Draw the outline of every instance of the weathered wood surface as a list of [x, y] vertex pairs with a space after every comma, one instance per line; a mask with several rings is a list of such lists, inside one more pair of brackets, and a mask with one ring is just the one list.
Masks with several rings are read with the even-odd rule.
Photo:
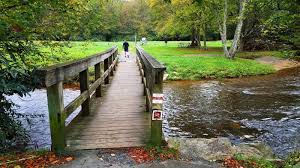
[[89, 67], [93, 66], [111, 57], [111, 55], [117, 51], [117, 47], [114, 47], [104, 52], [97, 54], [84, 58], [65, 63], [58, 64], [40, 69], [39, 71], [40, 77], [43, 77], [44, 84], [48, 87], [70, 77], [72, 77], [85, 70]]
[[[150, 127], [151, 123], [150, 114], [145, 112], [145, 98], [143, 95], [143, 86], [137, 65], [134, 58], [132, 57], [124, 62], [120, 62], [109, 85], [104, 86], [102, 93], [103, 97], [94, 98], [91, 104], [91, 112], [89, 116], [84, 117], [80, 117], [67, 128], [67, 148], [72, 149], [84, 149], [107, 148], [141, 146], [146, 144], [150, 135]], [[120, 59], [124, 60], [125, 58]]]
[[[162, 111], [164, 109], [163, 108], [162, 104], [156, 104], [152, 102], [153, 93], [154, 94], [162, 94], [163, 92], [163, 78], [164, 72], [167, 68], [159, 62], [143, 50], [141, 47], [137, 46], [136, 48], [137, 52], [137, 64], [139, 68], [141, 76], [142, 76], [142, 81], [144, 89], [143, 88], [143, 93], [146, 97], [146, 111], [150, 112], [151, 116], [153, 112], [153, 110], [158, 110]], [[152, 120], [151, 123], [151, 136], [150, 140], [151, 144], [159, 146], [162, 144], [163, 137], [162, 124], [162, 120]]]

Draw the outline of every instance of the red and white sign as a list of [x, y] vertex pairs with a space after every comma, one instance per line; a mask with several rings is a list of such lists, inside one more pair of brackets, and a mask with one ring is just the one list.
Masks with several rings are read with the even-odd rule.
[[152, 115], [152, 120], [162, 120], [163, 118], [163, 114], [162, 110], [153, 110]]
[[164, 95], [163, 94], [153, 93], [152, 102], [152, 103], [157, 104], [163, 104], [163, 103], [164, 97], [163, 99]]

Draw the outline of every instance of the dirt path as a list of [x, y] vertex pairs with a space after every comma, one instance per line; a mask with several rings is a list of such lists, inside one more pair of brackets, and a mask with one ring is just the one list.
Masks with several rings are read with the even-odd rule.
[[284, 69], [296, 67], [300, 66], [300, 62], [292, 60], [287, 59], [283, 59], [275, 57], [267, 56], [263, 56], [265, 57], [261, 57], [256, 59], [255, 60], [261, 63], [266, 64], [272, 65], [275, 69], [276, 70], [278, 71]]

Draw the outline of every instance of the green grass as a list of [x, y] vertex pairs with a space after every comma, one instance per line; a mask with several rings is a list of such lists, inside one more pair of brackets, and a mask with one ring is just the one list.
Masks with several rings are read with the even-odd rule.
[[142, 47], [150, 54], [167, 66], [167, 71], [169, 75], [169, 80], [197, 80], [203, 78], [214, 78], [237, 77], [259, 75], [273, 73], [275, 70], [271, 66], [258, 63], [257, 61], [238, 58], [234, 60], [230, 60], [223, 57], [223, 53], [220, 47], [221, 43], [219, 41], [215, 42], [208, 42], [209, 51], [205, 51], [198, 49], [182, 48], [178, 48], [178, 42], [171, 42], [166, 45], [161, 42], [157, 43], [151, 42]]
[[[28, 61], [29, 61], [33, 64], [39, 66], [47, 66], [59, 63], [71, 61], [79, 59], [86, 57], [105, 51], [114, 46], [117, 45], [119, 50], [122, 50], [122, 42], [79, 42], [74, 41], [66, 43], [58, 42], [54, 45], [50, 47], [41, 47], [40, 50], [41, 51], [43, 56], [42, 57], [36, 56], [29, 57]], [[130, 50], [134, 52], [134, 43], [129, 41], [130, 45]]]
[[253, 157], [247, 157], [241, 154], [237, 154], [232, 158], [238, 161], [241, 165], [242, 166], [246, 168], [299, 168], [300, 164], [300, 152], [296, 150], [297, 151], [292, 152], [289, 156], [282, 161], [268, 160], [264, 158], [260, 158], [252, 156]]

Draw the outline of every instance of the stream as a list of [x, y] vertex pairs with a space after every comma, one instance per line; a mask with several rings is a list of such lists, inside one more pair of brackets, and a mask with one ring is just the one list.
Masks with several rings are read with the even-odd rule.
[[[164, 84], [165, 101], [164, 106], [165, 118], [163, 122], [164, 133], [166, 137], [206, 138], [219, 137], [227, 137], [234, 143], [261, 141], [271, 146], [276, 155], [280, 157], [285, 157], [289, 153], [300, 147], [300, 68], [296, 69], [284, 70], [272, 75], [253, 77], [249, 77], [233, 79], [191, 81], [171, 81]], [[19, 106], [16, 109], [24, 126], [28, 130], [31, 140], [29, 147], [36, 148], [50, 148], [51, 144], [46, 91], [42, 89], [30, 93], [31, 96], [22, 97], [16, 96], [8, 97]], [[66, 105], [79, 95], [79, 90], [64, 89], [64, 100]], [[67, 125], [75, 115], [79, 112], [80, 108], [66, 121]]]
[[243, 142], [250, 142], [261, 141], [271, 146], [275, 154], [282, 158], [297, 148], [300, 149], [300, 68], [296, 68], [265, 76], [231, 79], [200, 81], [183, 81], [169, 82], [164, 85], [164, 92], [166, 101], [164, 105], [165, 116], [164, 125], [163, 124], [165, 136], [177, 137], [198, 138], [227, 137], [235, 144]]

